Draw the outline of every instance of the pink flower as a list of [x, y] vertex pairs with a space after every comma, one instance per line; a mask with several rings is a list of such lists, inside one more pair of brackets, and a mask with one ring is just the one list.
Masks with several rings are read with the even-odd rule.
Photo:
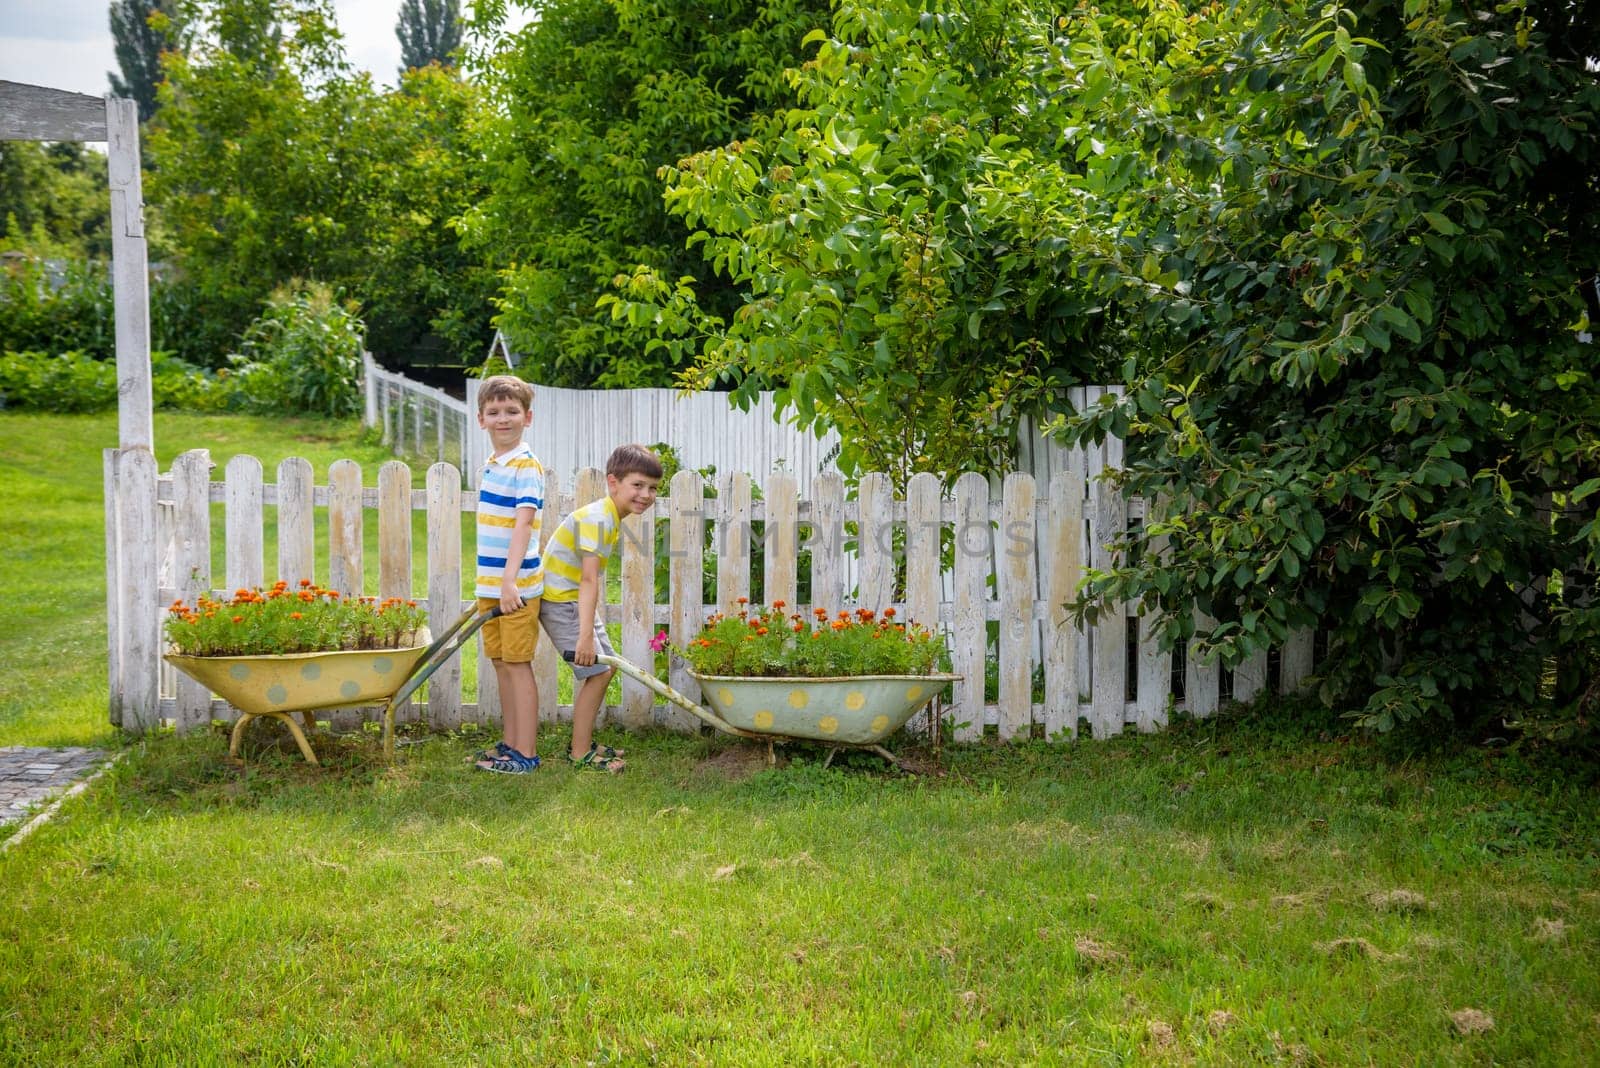
[[650, 640], [649, 645], [652, 651], [658, 653], [664, 650], [667, 646], [669, 642], [668, 630], [661, 630]]

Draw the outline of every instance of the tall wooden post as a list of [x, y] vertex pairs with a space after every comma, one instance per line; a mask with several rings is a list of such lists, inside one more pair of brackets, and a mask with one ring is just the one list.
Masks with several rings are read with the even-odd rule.
[[133, 100], [88, 95], [0, 80], [0, 140], [107, 141], [113, 261], [112, 266], [119, 407], [119, 451], [108, 453], [105, 468], [106, 489], [109, 695], [107, 704], [112, 723], [140, 730], [158, 725], [160, 621], [159, 617], [156, 476], [154, 460], [147, 257], [144, 232], [137, 107]]

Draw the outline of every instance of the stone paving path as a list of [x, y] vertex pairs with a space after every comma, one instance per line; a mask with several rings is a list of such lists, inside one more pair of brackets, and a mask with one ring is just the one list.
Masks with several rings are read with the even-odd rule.
[[108, 755], [102, 750], [79, 747], [49, 748], [0, 746], [0, 826], [18, 820], [103, 762]]

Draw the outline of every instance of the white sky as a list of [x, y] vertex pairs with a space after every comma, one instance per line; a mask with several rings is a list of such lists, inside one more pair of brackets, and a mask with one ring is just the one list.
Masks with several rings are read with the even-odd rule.
[[[0, 79], [98, 95], [109, 92], [108, 71], [118, 70], [109, 24], [110, 0], [0, 0]], [[394, 31], [401, 0], [333, 0], [337, 24], [344, 38], [346, 56], [353, 66], [371, 71], [377, 84], [394, 85], [401, 51]], [[519, 26], [530, 20], [532, 14], [516, 10], [513, 3], [507, 26]]]

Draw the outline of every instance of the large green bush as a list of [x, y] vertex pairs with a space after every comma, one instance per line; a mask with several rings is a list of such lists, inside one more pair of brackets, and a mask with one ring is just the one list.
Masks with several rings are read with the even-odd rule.
[[358, 382], [361, 367], [362, 322], [335, 299], [328, 286], [315, 284], [282, 288], [270, 295], [265, 312], [246, 330], [240, 353], [233, 360], [235, 377], [244, 376], [250, 381], [251, 410], [302, 412], [338, 417], [356, 414], [362, 402]]
[[1159, 2], [1131, 21], [1078, 11], [1037, 62], [1062, 90], [1051, 104], [1060, 127], [1079, 131], [1074, 159], [1021, 153], [996, 175], [990, 201], [1038, 234], [1061, 235], [1080, 275], [1132, 312], [1126, 397], [1076, 422], [1079, 437], [1116, 433], [1127, 441], [1127, 492], [1144, 495], [1150, 519], [1112, 571], [1091, 578], [1090, 601], [1138, 600], [1158, 615], [1163, 633], [1234, 660], [1284, 640], [1293, 627], [1323, 627], [1332, 643], [1322, 667], [1324, 697], [1357, 706], [1363, 722], [1380, 729], [1429, 715], [1468, 725], [1547, 704], [1593, 723], [1600, 665], [1600, 615], [1596, 615], [1600, 430], [1595, 348], [1577, 339], [1600, 242], [1600, 20], [1569, 1], [1465, 4], [1450, 0], [1362, 0], [1345, 8], [1297, 0], [1250, 0], [1189, 14]]

